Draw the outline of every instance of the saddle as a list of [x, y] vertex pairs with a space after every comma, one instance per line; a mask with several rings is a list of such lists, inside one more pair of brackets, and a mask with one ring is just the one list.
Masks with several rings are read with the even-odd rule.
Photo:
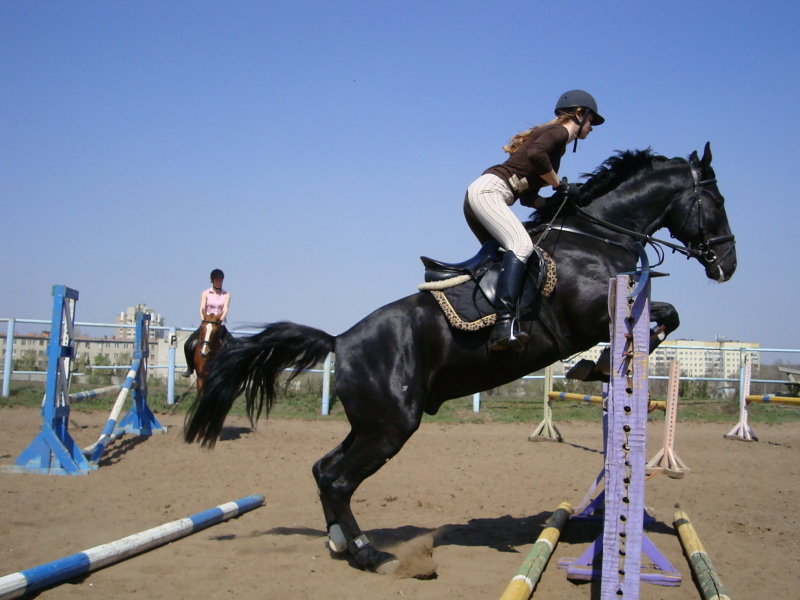
[[[447, 263], [424, 256], [420, 257], [425, 269], [425, 283], [418, 285], [419, 290], [429, 292], [433, 295], [449, 322], [454, 328], [467, 331], [475, 331], [492, 325], [496, 322], [495, 299], [504, 251], [496, 240], [490, 240], [484, 244], [474, 257], [459, 263]], [[518, 303], [522, 319], [529, 320], [537, 317], [541, 297], [548, 297], [556, 286], [556, 268], [554, 260], [543, 250], [537, 246], [528, 261], [527, 275]]]

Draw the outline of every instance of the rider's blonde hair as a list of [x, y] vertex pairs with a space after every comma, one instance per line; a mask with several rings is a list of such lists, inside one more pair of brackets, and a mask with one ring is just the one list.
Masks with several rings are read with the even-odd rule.
[[563, 111], [554, 119], [548, 122], [536, 126], [517, 134], [510, 139], [507, 145], [503, 146], [503, 150], [509, 154], [513, 154], [532, 133], [535, 130], [546, 125], [557, 124], [565, 124], [571, 120], [572, 120], [581, 109], [580, 108], [569, 112]]

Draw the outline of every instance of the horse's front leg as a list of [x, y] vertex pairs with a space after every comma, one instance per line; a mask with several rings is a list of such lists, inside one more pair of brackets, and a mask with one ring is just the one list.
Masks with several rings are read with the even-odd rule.
[[[649, 345], [650, 354], [666, 339], [667, 335], [676, 330], [680, 323], [678, 312], [671, 304], [664, 302], [650, 302], [650, 321], [656, 324], [651, 330]], [[611, 369], [610, 362], [610, 351], [607, 346], [602, 352], [596, 363], [586, 359], [580, 361], [567, 372], [566, 377], [583, 381], [596, 381], [609, 382]]]
[[651, 302], [650, 309], [650, 321], [656, 323], [656, 327], [651, 330], [650, 343], [650, 351], [651, 353], [665, 340], [667, 336], [678, 328], [680, 321], [678, 313], [673, 305], [665, 302]]

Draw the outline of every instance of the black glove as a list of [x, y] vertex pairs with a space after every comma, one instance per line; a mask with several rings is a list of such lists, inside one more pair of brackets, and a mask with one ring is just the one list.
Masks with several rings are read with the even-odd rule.
[[556, 188], [555, 193], [564, 196], [564, 195], [571, 201], [577, 204], [581, 196], [579, 184], [569, 183], [565, 176], [561, 181], [560, 185]]

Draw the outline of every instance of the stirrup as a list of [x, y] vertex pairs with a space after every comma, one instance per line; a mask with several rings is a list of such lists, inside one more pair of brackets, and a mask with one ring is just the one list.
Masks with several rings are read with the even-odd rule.
[[[490, 349], [494, 351], [499, 351], [510, 348], [516, 351], [520, 351], [524, 349], [530, 337], [528, 334], [520, 329], [516, 318], [500, 319], [495, 325], [489, 340]], [[498, 327], [505, 327], [508, 323], [508, 331], [499, 332]]]

